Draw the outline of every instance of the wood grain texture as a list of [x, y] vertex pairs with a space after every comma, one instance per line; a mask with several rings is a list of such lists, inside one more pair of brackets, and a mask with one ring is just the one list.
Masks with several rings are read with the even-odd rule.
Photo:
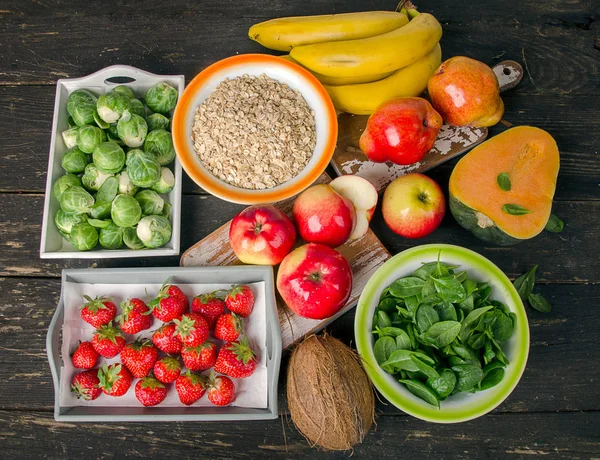
[[[301, 317], [293, 312], [277, 294], [277, 300], [279, 319], [282, 337], [282, 345], [284, 349], [288, 348], [297, 343], [305, 336], [318, 331], [355, 306], [362, 291], [369, 279], [382, 264], [392, 256], [382, 245], [370, 229], [366, 235], [359, 239], [347, 243], [337, 249], [346, 259], [352, 268], [353, 282], [352, 291], [346, 306], [333, 316], [323, 320], [315, 320]], [[230, 222], [228, 222], [188, 249], [181, 257], [181, 266], [212, 266], [235, 265], [240, 263], [229, 243], [229, 234]], [[295, 197], [274, 204], [285, 213], [290, 215]], [[314, 183], [329, 183], [332, 179], [324, 172]], [[297, 245], [302, 243], [297, 240]]]

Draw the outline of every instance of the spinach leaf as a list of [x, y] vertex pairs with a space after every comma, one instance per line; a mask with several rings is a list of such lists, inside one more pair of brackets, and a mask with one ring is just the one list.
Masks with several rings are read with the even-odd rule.
[[427, 380], [427, 384], [437, 395], [440, 399], [445, 398], [451, 394], [455, 387], [457, 380], [455, 374], [449, 369], [443, 369], [437, 378], [430, 378]]
[[476, 309], [469, 313], [465, 319], [464, 323], [468, 325], [471, 325], [479, 321], [482, 315], [488, 311], [494, 308], [493, 306], [489, 305], [490, 306], [483, 307]]
[[458, 320], [456, 309], [452, 303], [445, 304], [439, 304], [434, 306], [434, 308], [438, 314], [440, 321], [457, 321]]
[[507, 172], [503, 172], [497, 176], [497, 182], [502, 191], [510, 191], [511, 189], [511, 182], [509, 176]]
[[373, 349], [374, 355], [377, 362], [380, 365], [386, 361], [390, 356], [396, 348], [396, 344], [395, 340], [391, 337], [387, 336], [383, 336], [378, 339], [375, 343]]
[[480, 361], [478, 355], [470, 348], [462, 344], [457, 343], [453, 343], [452, 348], [456, 355], [464, 360], [465, 363], [469, 363], [480, 366]]
[[538, 267], [536, 264], [532, 269], [519, 277], [515, 280], [513, 284], [522, 300], [526, 302], [533, 289], [535, 282], [535, 274]]
[[455, 340], [459, 333], [462, 325], [457, 321], [442, 321], [434, 324], [425, 332], [425, 337], [429, 340], [433, 340], [436, 344], [438, 348], [441, 348], [451, 344]]
[[388, 313], [390, 313], [396, 310], [397, 303], [395, 299], [391, 298], [388, 297], [380, 301], [378, 308], [379, 309]]
[[433, 278], [434, 285], [440, 299], [445, 303], [449, 303], [460, 302], [466, 298], [466, 291], [460, 282], [456, 278], [449, 276], [451, 277], [438, 278]]
[[545, 230], [551, 232], [555, 233], [559, 233], [563, 231], [564, 227], [564, 223], [560, 218], [553, 214], [551, 214], [549, 219], [545, 227]]
[[418, 277], [424, 280], [428, 279], [432, 276], [437, 274], [437, 276], [445, 276], [450, 274], [450, 270], [452, 270], [459, 267], [459, 266], [447, 264], [442, 262], [430, 262], [422, 264], [414, 273], [414, 276]]
[[500, 343], [509, 340], [513, 333], [513, 323], [510, 317], [498, 310], [496, 312], [496, 319], [491, 327], [491, 332], [495, 339]]
[[474, 308], [474, 297], [471, 293], [463, 301], [458, 304], [459, 308], [463, 310], [468, 313], [471, 312]]
[[417, 371], [418, 369], [411, 360], [410, 357], [413, 352], [406, 350], [394, 350], [387, 360], [380, 366], [387, 372], [393, 374], [403, 370]]
[[380, 296], [380, 302], [386, 298], [392, 297], [391, 296], [389, 292], [389, 286], [383, 290]]
[[505, 364], [499, 361], [492, 361], [492, 362], [484, 366], [483, 369], [484, 374], [488, 374], [490, 372], [495, 369], [501, 368], [505, 368]]
[[405, 306], [412, 318], [414, 318], [419, 305], [419, 301], [418, 296], [412, 296], [405, 299]]
[[429, 365], [420, 360], [417, 356], [413, 354], [409, 357], [413, 363], [417, 367], [419, 371], [429, 378], [437, 378], [440, 376], [435, 369]]
[[482, 391], [489, 389], [497, 385], [504, 378], [505, 370], [501, 368], [497, 368], [490, 371], [481, 381], [478, 388], [481, 392]]
[[417, 326], [421, 332], [426, 332], [431, 326], [439, 321], [439, 317], [437, 313], [433, 307], [429, 305], [423, 304], [419, 306], [415, 319]]
[[378, 310], [377, 314], [378, 316], [377, 323], [380, 328], [390, 327], [391, 325], [391, 321], [388, 315], [385, 311], [379, 310]]
[[457, 380], [456, 387], [455, 389], [459, 391], [469, 391], [475, 387], [484, 377], [483, 371], [480, 367], [470, 364], [463, 364], [459, 365], [451, 366], [451, 370], [456, 374]]
[[399, 306], [397, 308], [397, 313], [402, 316], [401, 317], [410, 319], [412, 315], [411, 315], [407, 309]]
[[462, 284], [466, 292], [466, 295], [469, 296], [478, 290], [477, 283], [471, 279], [467, 279], [462, 282]]
[[493, 349], [491, 342], [487, 339], [484, 345], [484, 351], [483, 355], [484, 365], [488, 365], [495, 357], [496, 355]]
[[400, 349], [409, 350], [411, 349], [411, 341], [409, 336], [408, 333], [401, 329], [400, 330], [401, 332], [396, 335], [395, 338], [396, 345], [396, 349]]
[[410, 339], [411, 345], [411, 349], [415, 349], [417, 348], [417, 344], [416, 335], [414, 331], [414, 328], [412, 324], [408, 324], [406, 327], [406, 331]]
[[405, 298], [413, 296], [421, 292], [424, 284], [424, 280], [417, 277], [410, 276], [396, 280], [390, 287], [390, 294], [395, 297]]
[[454, 275], [455, 279], [460, 283], [464, 282], [467, 278], [467, 274], [466, 270], [463, 270], [455, 274]]
[[390, 326], [382, 328], [376, 326], [376, 330], [372, 332], [379, 335], [379, 337], [388, 336], [394, 338], [403, 333], [405, 334], [405, 333], [402, 329], [395, 327]]
[[479, 349], [483, 348], [486, 340], [486, 335], [483, 333], [475, 333], [470, 336], [470, 337], [467, 342], [468, 346], [475, 350], [479, 350]]
[[448, 364], [451, 366], [467, 364], [471, 364], [466, 360], [464, 359], [459, 356], [450, 356], [448, 359]]
[[439, 408], [439, 400], [435, 392], [421, 382], [414, 380], [399, 380], [399, 382], [405, 384], [407, 388], [411, 393], [420, 398], [426, 402], [434, 406]]
[[509, 203], [508, 204], [504, 204], [502, 207], [502, 211], [503, 211], [509, 214], [518, 216], [528, 214], [532, 212], [534, 211], [532, 211], [527, 209], [517, 204]]
[[540, 294], [531, 293], [528, 297], [529, 303], [531, 307], [540, 312], [544, 313], [551, 312], [552, 308], [551, 304]]

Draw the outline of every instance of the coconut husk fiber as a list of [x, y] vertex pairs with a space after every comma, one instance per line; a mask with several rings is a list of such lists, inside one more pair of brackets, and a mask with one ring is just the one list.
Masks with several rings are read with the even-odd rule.
[[338, 340], [326, 334], [321, 336], [312, 335], [296, 347], [291, 356], [287, 376], [287, 397], [292, 421], [300, 433], [314, 446], [319, 446], [328, 450], [348, 450], [364, 439], [374, 420], [374, 396], [371, 384], [361, 365], [359, 356], [355, 352]]

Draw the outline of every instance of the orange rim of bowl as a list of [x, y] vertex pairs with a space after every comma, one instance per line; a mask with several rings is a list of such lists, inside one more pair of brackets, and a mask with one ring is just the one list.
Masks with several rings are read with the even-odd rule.
[[[337, 140], [338, 129], [336, 112], [332, 102], [322, 84], [307, 70], [296, 64], [276, 56], [261, 54], [245, 54], [230, 57], [216, 62], [203, 70], [188, 84], [176, 107], [173, 117], [172, 132], [175, 149], [178, 157], [186, 173], [199, 185], [208, 192], [227, 201], [244, 204], [252, 204], [276, 202], [294, 196], [310, 186], [325, 170], [333, 155]], [[234, 65], [247, 64], [272, 64], [276, 64], [298, 74], [306, 80], [322, 101], [330, 127], [328, 138], [318, 161], [307, 175], [299, 181], [288, 186], [284, 183], [275, 189], [255, 190], [237, 188], [233, 190], [230, 186], [207, 171], [198, 168], [196, 154], [186, 136], [185, 115], [196, 108], [193, 104], [194, 96], [206, 82], [219, 72]]]

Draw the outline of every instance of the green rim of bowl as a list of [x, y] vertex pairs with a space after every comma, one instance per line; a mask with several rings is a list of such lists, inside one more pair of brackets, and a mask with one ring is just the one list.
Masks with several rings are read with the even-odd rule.
[[[358, 303], [355, 319], [355, 338], [358, 351], [363, 360], [363, 365], [370, 379], [382, 395], [401, 410], [422, 420], [440, 423], [456, 423], [471, 420], [486, 414], [502, 403], [516, 387], [525, 369], [529, 350], [529, 327], [526, 313], [522, 302], [512, 283], [496, 265], [476, 252], [457, 246], [445, 244], [429, 244], [415, 247], [404, 251], [394, 256], [378, 269], [368, 282], [362, 293]], [[508, 292], [507, 305], [517, 316], [517, 323], [514, 334], [517, 346], [506, 369], [504, 379], [495, 387], [479, 394], [490, 394], [490, 398], [483, 398], [453, 406], [449, 409], [445, 409], [443, 400], [439, 409], [429, 405], [412, 394], [398, 383], [389, 381], [390, 375], [380, 368], [374, 357], [371, 328], [365, 325], [372, 325], [372, 319], [380, 294], [386, 286], [383, 285], [401, 266], [416, 259], [420, 262], [435, 261], [441, 249], [441, 259], [454, 256], [463, 260], [468, 264], [467, 268], [496, 281]]]

